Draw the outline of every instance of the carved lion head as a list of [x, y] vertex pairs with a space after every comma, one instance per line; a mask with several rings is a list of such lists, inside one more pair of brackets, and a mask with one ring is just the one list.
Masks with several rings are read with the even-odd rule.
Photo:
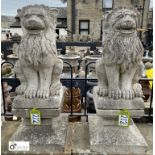
[[25, 7], [18, 11], [19, 16], [21, 20], [22, 29], [23, 28], [30, 34], [35, 34], [39, 33], [43, 31], [48, 31], [49, 29], [53, 29], [54, 31], [56, 24], [56, 20], [57, 10], [54, 9], [50, 9], [49, 7], [42, 5], [30, 5]]
[[106, 17], [106, 21], [109, 26], [110, 26], [111, 30], [119, 32], [124, 34], [128, 34], [136, 32], [137, 27], [138, 23], [138, 11], [132, 9], [122, 8], [118, 8], [120, 9], [115, 9], [109, 13]]

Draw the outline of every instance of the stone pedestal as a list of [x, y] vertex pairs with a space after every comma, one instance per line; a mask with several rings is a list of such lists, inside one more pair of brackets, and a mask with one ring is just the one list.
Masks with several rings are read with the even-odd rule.
[[109, 119], [108, 120], [103, 118], [104, 117], [96, 116], [89, 116], [89, 126], [90, 142], [90, 146], [91, 150], [100, 154], [105, 151], [108, 155], [145, 155], [147, 150], [147, 144], [144, 139], [140, 132], [136, 126], [133, 121], [131, 121], [131, 125], [127, 128], [128, 127], [121, 127], [116, 124], [118, 124], [117, 120]]
[[51, 123], [52, 119], [59, 116], [60, 115], [61, 107], [63, 96], [63, 89], [62, 89], [59, 96], [52, 96], [46, 99], [39, 98], [35, 98], [29, 99], [24, 97], [24, 95], [19, 95], [14, 99], [13, 104], [12, 110], [14, 115], [17, 116], [19, 116], [23, 118], [23, 123], [26, 125], [31, 125], [30, 122], [30, 112], [33, 108], [37, 108], [41, 113], [41, 124], [44, 125], [51, 125]]
[[135, 98], [132, 100], [127, 100], [123, 99], [115, 100], [111, 98], [106, 97], [102, 97], [97, 94], [97, 87], [94, 87], [93, 92], [93, 97], [96, 110], [97, 115], [107, 117], [117, 117], [120, 110], [121, 109], [128, 109], [131, 114], [131, 117], [140, 117], [144, 115], [144, 102], [142, 98]]
[[[63, 153], [64, 151], [64, 147], [66, 138], [67, 130], [67, 125], [68, 117], [66, 116], [62, 115], [60, 116], [55, 118], [51, 121], [51, 125], [47, 125], [35, 126], [25, 125], [24, 122], [21, 124], [10, 140], [11, 141], [28, 141], [30, 145], [30, 149], [28, 152], [33, 154], [37, 154], [58, 153]], [[22, 151], [21, 153], [23, 153]]]
[[[36, 152], [43, 153], [49, 153], [53, 152], [54, 153], [58, 153], [63, 152], [65, 143], [65, 140], [67, 132], [67, 127], [68, 117], [64, 115], [60, 114], [61, 107], [63, 96], [63, 90], [61, 90], [61, 92], [59, 96], [54, 96], [50, 97], [47, 99], [41, 99], [37, 98], [29, 99], [25, 98], [23, 95], [19, 95], [14, 99], [13, 106], [13, 113], [14, 115], [22, 117], [23, 119], [22, 123], [18, 129], [14, 134], [10, 140], [11, 141], [28, 141], [30, 145], [30, 153], [38, 153]], [[41, 113], [41, 125], [31, 125], [30, 120], [30, 110], [33, 108], [37, 108]]]
[[107, 97], [102, 97], [98, 96], [97, 91], [97, 87], [95, 87], [94, 90], [93, 95], [97, 116], [89, 116], [89, 124], [90, 144], [90, 149], [101, 154], [105, 151], [108, 155], [138, 155], [142, 155], [146, 154], [147, 148], [147, 143], [134, 123], [132, 119], [131, 119], [129, 127], [124, 127], [118, 126], [118, 112], [122, 109], [127, 109], [131, 112], [131, 117], [139, 117], [143, 115], [144, 114], [144, 110], [143, 100], [140, 98], [136, 98], [132, 100], [126, 100], [122, 99], [118, 100], [114, 100]]

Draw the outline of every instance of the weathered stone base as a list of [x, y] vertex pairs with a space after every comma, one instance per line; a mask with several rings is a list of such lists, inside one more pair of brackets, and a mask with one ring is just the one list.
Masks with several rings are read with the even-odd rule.
[[97, 115], [108, 116], [109, 118], [109, 116], [113, 117], [118, 115], [117, 114], [120, 110], [121, 109], [128, 109], [130, 111], [131, 115], [131, 117], [140, 117], [144, 115], [144, 102], [142, 98], [134, 98], [133, 100], [121, 99], [115, 100], [106, 96], [104, 97], [100, 96], [97, 94], [98, 86], [95, 86], [93, 90], [93, 97], [96, 111]]
[[41, 115], [41, 124], [44, 125], [51, 125], [52, 123], [53, 118], [58, 117], [60, 114], [61, 110], [61, 106], [63, 98], [63, 87], [60, 91], [60, 95], [56, 96], [50, 96], [49, 98], [45, 99], [40, 98], [36, 98], [28, 99], [30, 98], [25, 98], [24, 95], [19, 95], [14, 99], [13, 103], [13, 107], [12, 111], [15, 116], [18, 116], [23, 118], [23, 124], [27, 125], [31, 125], [30, 120], [30, 112], [33, 108], [37, 108], [40, 111]]
[[63, 97], [64, 90], [63, 87], [60, 91], [60, 95], [56, 96], [50, 96], [50, 97], [46, 99], [38, 98], [34, 98], [30, 99], [26, 98], [25, 97], [24, 95], [20, 95], [16, 96], [13, 102], [13, 109], [29, 109], [33, 108], [46, 109], [58, 109], [60, 108]]
[[106, 152], [109, 155], [142, 155], [146, 154], [147, 148], [147, 144], [144, 139], [140, 132], [134, 123], [133, 121], [130, 126], [128, 128], [126, 127], [121, 127], [117, 125], [116, 126], [116, 121], [111, 121], [111, 119], [106, 121], [101, 117], [97, 116], [89, 116], [89, 127], [90, 143], [90, 147], [91, 151], [98, 152], [96, 153], [102, 154], [102, 152]]
[[[43, 153], [44, 154], [53, 152], [56, 153], [60, 153], [64, 151], [64, 147], [66, 138], [68, 122], [68, 116], [62, 115], [60, 116], [52, 119], [52, 125], [42, 126], [43, 125], [37, 126], [27, 126], [23, 124], [19, 126], [19, 127], [10, 140], [11, 141], [28, 141], [30, 144], [30, 151], [28, 151], [28, 153], [35, 154], [39, 153]], [[24, 152], [21, 152], [21, 154], [24, 154]]]

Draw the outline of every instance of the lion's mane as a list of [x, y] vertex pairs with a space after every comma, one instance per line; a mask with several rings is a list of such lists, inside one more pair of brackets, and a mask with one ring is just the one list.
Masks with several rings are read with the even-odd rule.
[[38, 36], [32, 36], [27, 34], [27, 35], [21, 42], [18, 49], [19, 52], [18, 53], [20, 60], [26, 61], [35, 66], [38, 66], [39, 63], [42, 63], [42, 58], [43, 58], [50, 56], [48, 55], [55, 56], [57, 55], [56, 50], [56, 46], [53, 40], [53, 39], [49, 38], [51, 37], [47, 35], [49, 34], [42, 34]]

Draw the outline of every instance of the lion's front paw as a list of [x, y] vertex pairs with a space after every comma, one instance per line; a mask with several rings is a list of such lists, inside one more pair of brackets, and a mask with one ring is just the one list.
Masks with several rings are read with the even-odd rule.
[[36, 97], [37, 89], [37, 88], [32, 87], [28, 87], [25, 92], [25, 97], [27, 98], [31, 98], [29, 99], [34, 98]]
[[132, 89], [122, 89], [122, 98], [125, 99], [133, 99], [134, 95], [134, 93]]
[[142, 86], [138, 83], [137, 83], [133, 85], [133, 89], [135, 94], [135, 97], [143, 97], [143, 95]]
[[52, 96], [56, 96], [60, 95], [60, 89], [62, 88], [62, 84], [59, 82], [55, 83], [53, 83], [50, 88], [50, 95]]
[[107, 96], [108, 94], [108, 90], [102, 87], [99, 87], [98, 90], [98, 92], [97, 92], [99, 96]]
[[22, 84], [16, 88], [16, 93], [20, 95], [24, 94], [24, 93], [26, 89], [26, 85]]
[[42, 89], [40, 88], [37, 92], [37, 97], [41, 98], [45, 98], [44, 99], [49, 97], [49, 89]]
[[118, 87], [118, 89], [110, 89], [108, 93], [109, 98], [118, 99], [122, 98], [121, 97], [121, 91]]

